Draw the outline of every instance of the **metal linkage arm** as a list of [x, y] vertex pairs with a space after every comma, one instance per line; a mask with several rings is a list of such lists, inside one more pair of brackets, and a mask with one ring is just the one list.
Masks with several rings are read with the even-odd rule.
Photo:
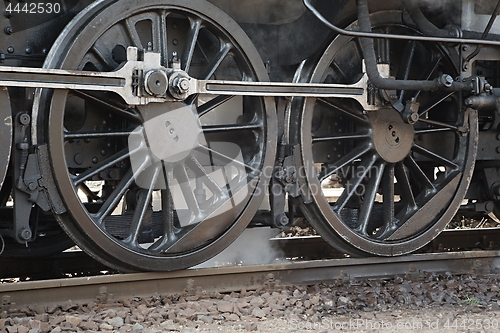
[[127, 61], [115, 71], [111, 72], [97, 72], [55, 69], [0, 66], [0, 86], [15, 87], [60, 89], [103, 91], [117, 92], [129, 105], [139, 105], [146, 104], [150, 102], [161, 102], [165, 99], [150, 96], [146, 97], [142, 97], [138, 92], [139, 82], [139, 72], [154, 68], [161, 68], [159, 55], [154, 53], [144, 53], [144, 60], [138, 60], [138, 49], [130, 46], [127, 51]]
[[287, 97], [291, 96], [304, 97], [350, 97], [364, 94], [364, 85], [359, 83], [352, 85], [320, 84], [308, 83], [291, 83], [269, 82], [226, 81], [206, 80], [196, 80], [196, 91], [201, 94], [234, 95], [263, 96], [276, 96]]
[[183, 100], [192, 95], [199, 94], [222, 95], [273, 96], [294, 97], [350, 97], [362, 99], [366, 90], [367, 80], [366, 76], [353, 85], [267, 82], [207, 80], [197, 80], [178, 68], [168, 68], [161, 66], [159, 53], [147, 52], [140, 58], [138, 48], [129, 47], [127, 51], [127, 61], [114, 72], [95, 72], [71, 70], [17, 67], [0, 66], [0, 86], [17, 87], [78, 90], [103, 91], [115, 92], [120, 95], [128, 105], [143, 105], [153, 102], [162, 102]]

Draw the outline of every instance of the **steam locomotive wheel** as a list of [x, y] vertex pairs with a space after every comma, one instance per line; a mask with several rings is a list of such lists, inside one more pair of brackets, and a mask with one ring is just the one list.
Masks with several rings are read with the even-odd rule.
[[[220, 96], [193, 96], [183, 101], [150, 104], [131, 108], [115, 94], [68, 90], [40, 92], [39, 116], [48, 115], [46, 123], [53, 173], [68, 212], [58, 216], [61, 225], [80, 247], [109, 266], [125, 271], [148, 270], [172, 270], [193, 266], [217, 254], [237, 238], [260, 206], [268, 179], [262, 171], [274, 163], [276, 125], [273, 98]], [[178, 58], [182, 69], [194, 78], [267, 81], [267, 74], [260, 57], [248, 38], [233, 20], [212, 4], [198, 0], [142, 0], [96, 1], [74, 19], [56, 42], [47, 59], [44, 67], [106, 71], [114, 70], [124, 61], [127, 47], [132, 46], [160, 54], [163, 66], [167, 67]]]
[[[309, 98], [304, 100], [296, 115], [296, 141], [300, 146], [300, 162], [296, 167], [303, 170], [302, 187], [305, 213], [313, 226], [330, 244], [347, 253], [358, 256], [370, 255], [393, 256], [412, 252], [429, 242], [443, 230], [459, 208], [471, 178], [477, 147], [477, 117], [474, 112], [462, 109], [459, 95], [447, 92], [394, 91], [390, 92], [379, 91], [380, 107], [374, 111], [365, 110], [357, 101], [350, 99]], [[392, 40], [378, 42], [376, 51], [380, 60], [389, 57], [390, 75], [399, 79], [420, 80], [432, 79], [444, 73], [457, 75], [452, 56], [444, 47], [431, 43]], [[357, 82], [362, 76], [363, 53], [357, 39], [338, 35], [326, 49], [311, 71], [309, 81], [351, 84]], [[401, 12], [382, 12], [371, 15], [374, 31], [417, 35], [418, 32], [401, 23]], [[417, 121], [413, 124], [403, 121], [403, 116], [390, 105], [399, 99], [404, 104], [414, 98], [419, 104]], [[348, 28], [357, 29], [354, 24]]]

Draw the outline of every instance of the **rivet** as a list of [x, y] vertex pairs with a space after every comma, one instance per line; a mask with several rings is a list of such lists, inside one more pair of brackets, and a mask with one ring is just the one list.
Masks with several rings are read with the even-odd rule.
[[79, 165], [83, 164], [84, 160], [84, 155], [80, 153], [78, 153], [74, 155], [74, 162]]

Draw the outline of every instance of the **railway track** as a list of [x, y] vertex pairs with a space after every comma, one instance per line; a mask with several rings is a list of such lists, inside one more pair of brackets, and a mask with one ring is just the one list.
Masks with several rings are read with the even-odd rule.
[[307, 285], [338, 280], [345, 281], [362, 278], [389, 278], [400, 275], [416, 280], [422, 272], [461, 274], [488, 274], [500, 272], [500, 251], [470, 251], [464, 252], [418, 254], [394, 258], [348, 258], [260, 265], [194, 269], [164, 273], [146, 273], [97, 276], [38, 281], [29, 281], [12, 284], [3, 284], [0, 289], [0, 293], [4, 307], [21, 308], [28, 305], [54, 303], [63, 303], [68, 301], [81, 302], [106, 299], [112, 294], [114, 298], [160, 294], [204, 293], [213, 291], [226, 292], [267, 288], [273, 289], [276, 284], [288, 285], [293, 284]]
[[[487, 274], [500, 272], [500, 253], [497, 240], [500, 235], [500, 228], [471, 230], [464, 232], [449, 230], [444, 232], [418, 254], [389, 258], [381, 257], [359, 258], [349, 258], [335, 251], [319, 237], [276, 238], [271, 240], [272, 247], [281, 249], [283, 257], [280, 262], [258, 265], [199, 268], [163, 273], [117, 274], [79, 251], [66, 252], [48, 261], [42, 260], [23, 261], [25, 265], [17, 265], [15, 260], [2, 258], [0, 266], [1, 276], [24, 276], [25, 281], [13, 283], [4, 283], [0, 285], [0, 296], [5, 307], [21, 308], [25, 305], [50, 302], [59, 303], [69, 301], [88, 301], [106, 298], [111, 294], [115, 297], [150, 295], [155, 293], [168, 294], [181, 294], [187, 292], [215, 291], [226, 292], [264, 288], [270, 288], [277, 284], [287, 285], [294, 284], [314, 284], [338, 280], [347, 281], [354, 279], [391, 278], [397, 276], [404, 276], [411, 279], [418, 279], [425, 273], [470, 274]], [[460, 251], [455, 244], [461, 244]], [[39, 274], [42, 270], [47, 274]]]
[[[67, 251], [53, 257], [18, 260], [14, 258], [0, 257], [0, 276], [5, 279], [32, 280], [40, 280], [99, 275], [112, 273], [116, 271], [100, 263], [81, 251]], [[469, 250], [495, 250], [500, 248], [500, 228], [486, 228], [484, 229], [469, 229], [465, 232], [461, 230], [446, 230], [430, 243], [419, 251], [419, 253], [430, 253]], [[281, 259], [288, 260], [309, 260], [340, 259], [345, 258], [344, 254], [332, 247], [319, 236], [272, 238], [266, 246], [273, 250], [281, 258], [272, 258], [277, 260]], [[221, 265], [221, 261], [216, 263], [212, 260], [204, 266]], [[240, 243], [238, 239], [233, 247], [238, 247]], [[262, 263], [262, 258], [256, 263]], [[243, 265], [248, 264], [242, 261]]]

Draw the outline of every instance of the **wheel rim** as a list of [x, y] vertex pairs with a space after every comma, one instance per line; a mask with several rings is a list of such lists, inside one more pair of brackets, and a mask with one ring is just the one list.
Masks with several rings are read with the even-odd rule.
[[[124, 270], [170, 270], [192, 266], [213, 256], [230, 244], [243, 230], [259, 207], [267, 180], [262, 171], [273, 163], [276, 121], [272, 100], [266, 98], [217, 96], [213, 98], [198, 95], [183, 102], [173, 102], [130, 108], [115, 96], [78, 91], [55, 91], [41, 94], [41, 111], [51, 98], [48, 132], [50, 154], [55, 179], [69, 213], [58, 216], [62, 225], [81, 247], [110, 266]], [[55, 44], [46, 61], [45, 67], [108, 71], [118, 66], [127, 47], [132, 46], [160, 53], [163, 65], [167, 66], [176, 51], [183, 70], [195, 78], [207, 78], [265, 81], [268, 77], [259, 56], [242, 30], [227, 16], [212, 4], [198, 1], [175, 1], [161, 2], [152, 0], [139, 3], [135, 1], [121, 1], [111, 4], [102, 1], [90, 7], [69, 26]]]
[[0, 189], [2, 188], [7, 173], [7, 169], [9, 165], [10, 156], [12, 143], [12, 119], [11, 108], [8, 90], [4, 87], [0, 89], [0, 116], [3, 120], [0, 124], [0, 160], [4, 162], [0, 166]]
[[[297, 140], [301, 147], [301, 161], [297, 167], [305, 169], [303, 183], [304, 209], [312, 224], [327, 241], [341, 250], [354, 255], [372, 254], [390, 256], [409, 253], [425, 245], [442, 231], [460, 206], [471, 177], [476, 150], [477, 124], [474, 113], [461, 111], [459, 100], [454, 94], [439, 92], [397, 92], [395, 96], [405, 101], [414, 96], [420, 104], [419, 112], [420, 118], [414, 125], [405, 123], [399, 113], [390, 106], [382, 106], [376, 111], [364, 111], [360, 104], [352, 100], [318, 99], [305, 99], [299, 117], [299, 136]], [[430, 44], [402, 41], [390, 41], [389, 50], [402, 50], [401, 57], [394, 53], [395, 61], [391, 62], [391, 75], [401, 79], [433, 79], [439, 72], [454, 73], [455, 69], [450, 56], [443, 48]], [[362, 76], [362, 52], [357, 41], [340, 35], [327, 48], [311, 72], [310, 82], [347, 83], [355, 83]], [[401, 23], [401, 13], [385, 12], [371, 15], [374, 29], [380, 31], [416, 34], [416, 32]], [[333, 182], [333, 189], [326, 182]], [[441, 141], [441, 146], [434, 144]]]

